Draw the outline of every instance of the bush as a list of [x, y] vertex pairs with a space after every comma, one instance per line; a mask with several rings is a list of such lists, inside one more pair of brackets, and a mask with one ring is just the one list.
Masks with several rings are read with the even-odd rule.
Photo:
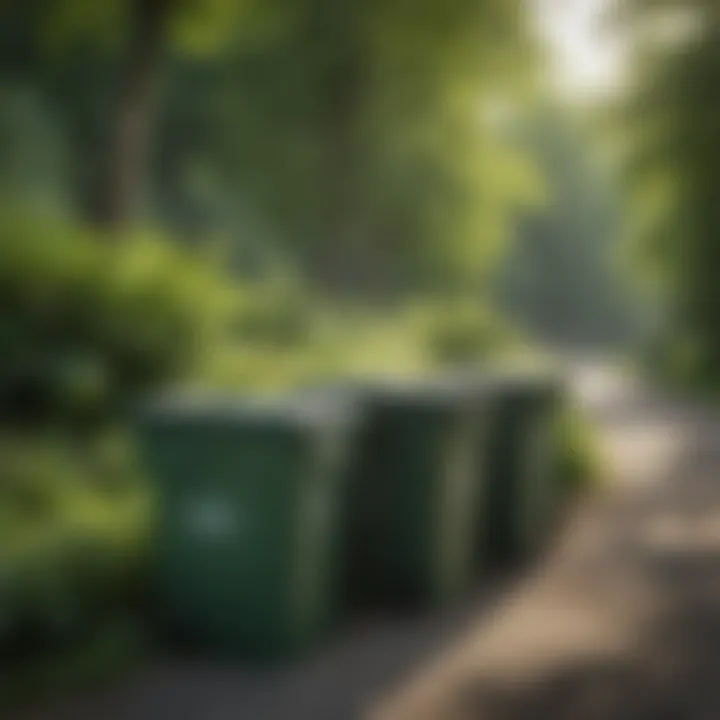
[[430, 356], [434, 361], [441, 364], [470, 362], [487, 359], [503, 352], [513, 345], [515, 338], [508, 327], [484, 305], [479, 300], [443, 302], [433, 305], [419, 307], [413, 315]]
[[235, 308], [230, 335], [233, 340], [250, 346], [277, 349], [289, 349], [312, 341], [317, 321], [317, 313], [311, 297], [297, 284], [279, 280], [252, 284], [245, 287]]
[[47, 635], [49, 639], [79, 632], [93, 624], [96, 618], [129, 606], [142, 590], [150, 525], [150, 500], [146, 486], [136, 469], [127, 444], [122, 458], [105, 443], [96, 443], [92, 448], [76, 447], [66, 438], [30, 436], [4, 438], [0, 450], [0, 602], [4, 613], [7, 636], [17, 642]]
[[441, 365], [453, 362], [474, 362], [498, 355], [513, 346], [514, 337], [506, 327], [488, 311], [476, 303], [426, 303], [375, 310], [354, 307], [330, 308], [321, 313], [313, 299], [296, 287], [271, 284], [243, 290], [245, 294], [235, 314], [231, 339], [217, 347], [203, 371], [202, 381], [226, 387], [263, 390], [277, 390], [333, 377], [362, 375], [423, 375]]
[[208, 346], [208, 334], [216, 331], [229, 293], [226, 280], [206, 264], [159, 237], [139, 236], [112, 241], [72, 225], [15, 219], [10, 214], [0, 226], [0, 406], [4, 421], [37, 423], [52, 418], [98, 418], [126, 398], [148, 386], [188, 371], [197, 355]]
[[567, 403], [561, 407], [557, 420], [556, 431], [558, 440], [559, 456], [559, 475], [564, 489], [572, 495], [594, 485], [599, 481], [603, 470], [600, 459], [600, 455], [596, 442], [596, 435], [595, 430], [584, 415], [573, 405]]

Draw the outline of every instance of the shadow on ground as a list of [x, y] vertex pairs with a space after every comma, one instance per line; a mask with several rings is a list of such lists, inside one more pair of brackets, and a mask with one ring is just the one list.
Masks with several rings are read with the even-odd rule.
[[618, 425], [659, 422], [669, 425], [684, 442], [672, 463], [665, 466], [650, 485], [627, 490], [609, 504], [601, 521], [606, 535], [603, 555], [582, 557], [563, 582], [595, 583], [590, 592], [601, 592], [603, 582], [621, 585], [629, 577], [641, 584], [652, 603], [629, 646], [617, 653], [589, 649], [584, 655], [548, 659], [545, 670], [528, 677], [500, 679], [469, 674], [454, 691], [454, 697], [445, 704], [446, 717], [455, 720], [541, 720], [711, 720], [720, 717], [720, 423], [717, 415], [704, 408], [653, 402], [650, 396], [629, 394], [624, 401], [600, 405], [596, 418], [618, 432]]
[[219, 663], [196, 658], [164, 657], [139, 670], [119, 686], [66, 702], [63, 706], [22, 714], [16, 720], [234, 720], [347, 720], [363, 716], [367, 704], [405, 679], [454, 640], [466, 624], [496, 604], [509, 580], [499, 577], [469, 600], [441, 614], [402, 616], [392, 614], [359, 620], [314, 655], [291, 664], [258, 670], [231, 663]]

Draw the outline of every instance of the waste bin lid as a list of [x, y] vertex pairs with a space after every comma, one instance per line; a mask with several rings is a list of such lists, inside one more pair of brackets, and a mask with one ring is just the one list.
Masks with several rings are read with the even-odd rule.
[[534, 369], [491, 367], [473, 368], [452, 370], [427, 378], [374, 380], [360, 386], [366, 395], [376, 400], [428, 403], [464, 400], [471, 402], [493, 402], [500, 398], [516, 397], [551, 402], [563, 394], [565, 385], [560, 374], [546, 368]]
[[548, 367], [536, 368], [510, 367], [512, 368], [485, 368], [482, 372], [485, 386], [497, 396], [508, 397], [522, 397], [552, 400], [561, 396], [565, 389], [565, 383], [559, 372]]
[[351, 423], [355, 416], [355, 409], [348, 397], [318, 390], [298, 392], [287, 395], [270, 397], [255, 397], [223, 392], [202, 390], [183, 390], [156, 396], [146, 400], [141, 409], [141, 414], [155, 422], [218, 422], [304, 426], [323, 425], [343, 425]]
[[475, 379], [454, 377], [449, 375], [440, 374], [432, 377], [392, 378], [375, 378], [357, 381], [352, 386], [352, 392], [361, 399], [369, 399], [375, 402], [430, 405], [450, 403], [469, 402], [476, 400], [478, 396], [477, 391], [480, 385], [476, 383]]

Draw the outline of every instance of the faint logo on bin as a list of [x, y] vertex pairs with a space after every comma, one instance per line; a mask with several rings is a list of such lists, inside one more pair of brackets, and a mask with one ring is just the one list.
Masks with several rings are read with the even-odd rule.
[[187, 523], [190, 529], [194, 534], [211, 538], [224, 538], [238, 535], [243, 525], [238, 508], [233, 506], [226, 497], [203, 497], [194, 501], [187, 509]]

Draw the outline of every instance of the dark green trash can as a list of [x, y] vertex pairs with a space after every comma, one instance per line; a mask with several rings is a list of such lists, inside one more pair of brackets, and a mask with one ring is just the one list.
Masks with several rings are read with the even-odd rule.
[[208, 399], [159, 404], [145, 413], [140, 435], [148, 468], [158, 482], [157, 572], [163, 613], [184, 637], [218, 652], [259, 659], [290, 653], [316, 638], [330, 624], [335, 606], [338, 502], [345, 473], [343, 466], [354, 417], [348, 406], [319, 397], [243, 403]]
[[472, 558], [477, 486], [474, 467], [476, 423], [478, 416], [476, 398], [454, 382], [415, 382], [370, 384], [359, 391], [363, 406], [363, 420], [354, 467], [346, 497], [346, 590], [350, 604], [365, 604], [375, 601], [421, 604], [442, 602], [453, 598], [466, 588], [472, 577]]
[[541, 549], [552, 529], [560, 497], [560, 479], [558, 457], [557, 419], [563, 393], [561, 383], [553, 376], [530, 374], [526, 375], [498, 375], [488, 378], [489, 412], [483, 470], [487, 491], [485, 498], [485, 521], [478, 535], [477, 555], [483, 559], [498, 562], [520, 560]]

